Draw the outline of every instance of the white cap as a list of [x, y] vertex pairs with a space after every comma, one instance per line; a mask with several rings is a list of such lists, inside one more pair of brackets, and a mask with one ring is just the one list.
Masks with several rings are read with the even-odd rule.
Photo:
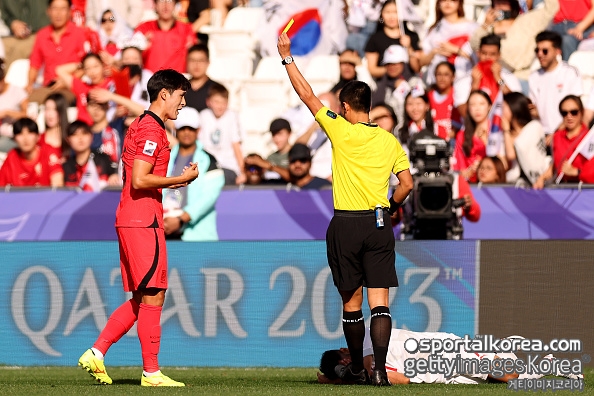
[[186, 106], [179, 111], [178, 115], [176, 120], [174, 120], [174, 124], [176, 129], [180, 129], [184, 127], [189, 127], [197, 130], [200, 126], [200, 119], [199, 112], [194, 108]]
[[392, 45], [386, 49], [383, 56], [382, 65], [400, 63], [409, 63], [409, 57], [407, 51], [402, 46], [398, 45]]

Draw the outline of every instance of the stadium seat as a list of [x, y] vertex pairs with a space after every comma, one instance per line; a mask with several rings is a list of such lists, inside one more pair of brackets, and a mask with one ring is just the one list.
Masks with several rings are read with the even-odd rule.
[[254, 79], [249, 81], [245, 81], [241, 86], [240, 93], [242, 97], [241, 105], [242, 109], [249, 106], [268, 106], [272, 109], [278, 109], [285, 110], [288, 106], [288, 86], [285, 84], [277, 80], [258, 80]]
[[589, 95], [594, 84], [594, 69], [591, 67], [594, 63], [594, 51], [577, 51], [572, 53], [568, 61], [568, 64], [573, 66], [579, 70], [582, 79], [583, 85], [583, 89], [584, 95], [582, 95], [582, 101], [586, 103]]
[[216, 30], [209, 33], [208, 47], [212, 58], [228, 56], [248, 56], [253, 60], [256, 56], [255, 52], [256, 40], [249, 32], [220, 30]]
[[26, 88], [28, 84], [29, 63], [29, 59], [19, 59], [11, 63], [6, 74], [5, 81], [10, 84], [16, 86], [23, 88]]
[[253, 69], [253, 61], [250, 57], [244, 56], [221, 56], [219, 57], [211, 57], [209, 66], [207, 72], [208, 76], [214, 80], [218, 81], [234, 79], [243, 80], [249, 79], [252, 75]]
[[256, 32], [260, 26], [265, 16], [263, 7], [235, 7], [230, 10], [224, 22], [223, 27], [224, 30], [237, 31], [252, 33]]
[[304, 75], [307, 80], [319, 80], [317, 81], [325, 80], [330, 82], [334, 85], [340, 80], [340, 72], [339, 59], [338, 55], [319, 55], [311, 58], [305, 70]]
[[281, 112], [277, 109], [272, 109], [268, 106], [245, 106], [240, 113], [240, 121], [244, 134], [244, 139], [242, 145], [243, 154], [257, 153], [265, 157], [271, 153], [274, 149], [271, 137], [268, 131], [271, 121], [278, 117]]
[[288, 83], [289, 81], [287, 73], [285, 69], [281, 63], [280, 57], [274, 56], [270, 57], [265, 57], [260, 60], [254, 72], [253, 78], [257, 80], [271, 80], [287, 82]]

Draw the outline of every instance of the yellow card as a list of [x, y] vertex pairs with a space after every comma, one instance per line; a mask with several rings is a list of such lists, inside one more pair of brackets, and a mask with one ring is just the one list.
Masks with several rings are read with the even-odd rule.
[[294, 19], [291, 19], [284, 29], [282, 33], [284, 34], [287, 33], [293, 24], [294, 23]]

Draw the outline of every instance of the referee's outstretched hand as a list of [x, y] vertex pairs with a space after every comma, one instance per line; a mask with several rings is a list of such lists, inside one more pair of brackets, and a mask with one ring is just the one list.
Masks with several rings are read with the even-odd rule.
[[285, 33], [284, 33], [279, 36], [277, 46], [279, 54], [283, 59], [291, 55], [291, 41], [287, 34]]

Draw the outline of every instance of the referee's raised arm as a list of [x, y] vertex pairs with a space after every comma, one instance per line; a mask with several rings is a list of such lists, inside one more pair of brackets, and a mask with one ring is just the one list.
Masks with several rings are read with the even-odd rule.
[[291, 53], [291, 42], [287, 34], [285, 32], [279, 36], [277, 45], [278, 51], [282, 59], [282, 64], [285, 65], [290, 81], [293, 87], [301, 100], [308, 108], [314, 116], [324, 106], [320, 100], [315, 95], [310, 85], [303, 76], [294, 62]]

